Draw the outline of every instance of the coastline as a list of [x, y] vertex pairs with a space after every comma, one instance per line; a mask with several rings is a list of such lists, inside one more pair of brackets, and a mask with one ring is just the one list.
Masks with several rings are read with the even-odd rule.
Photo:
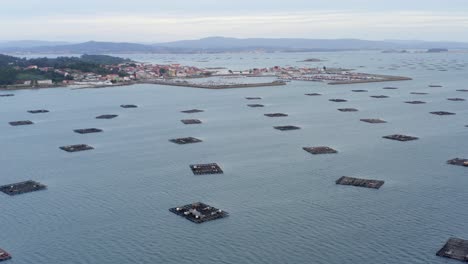
[[[56, 88], [70, 88], [73, 90], [84, 89], [107, 88], [129, 86], [140, 84], [149, 84], [184, 87], [204, 89], [220, 90], [225, 89], [248, 88], [276, 86], [282, 86], [287, 85], [287, 82], [277, 80], [272, 82], [254, 83], [223, 84], [215, 84], [211, 85], [183, 82], [179, 82], [155, 80], [141, 80], [139, 81], [133, 81], [118, 83], [110, 85], [105, 84], [97, 85], [90, 84], [88, 85], [75, 85], [78, 87], [73, 87], [73, 85], [62, 85], [40, 86], [30, 87], [26, 86], [0, 87], [0, 91], [30, 90], [34, 90]], [[412, 78], [399, 76], [369, 74], [366, 76], [378, 78], [378, 79], [345, 80], [341, 81], [332, 81], [328, 82], [325, 80], [295, 80], [298, 81], [314, 81], [327, 82], [328, 85], [362, 84], [363, 83], [387, 82], [412, 80]], [[260, 76], [242, 75], [249, 77], [268, 77], [266, 76]]]
[[370, 74], [367, 76], [372, 77], [376, 77], [381, 79], [376, 79], [356, 80], [332, 81], [327, 84], [331, 85], [354, 84], [370, 83], [381, 82], [404, 81], [414, 80], [413, 79], [409, 77], [398, 76], [384, 75]]

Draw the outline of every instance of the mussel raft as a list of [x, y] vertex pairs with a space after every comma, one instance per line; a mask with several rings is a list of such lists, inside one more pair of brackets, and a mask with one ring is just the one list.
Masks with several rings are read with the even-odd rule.
[[198, 224], [226, 217], [230, 214], [224, 211], [200, 202], [190, 204], [186, 205], [169, 209], [169, 211], [175, 214], [183, 217], [190, 221]]
[[344, 176], [336, 180], [336, 184], [341, 185], [347, 185], [359, 187], [364, 187], [368, 188], [379, 189], [384, 183], [384, 181], [378, 180], [363, 179]]
[[27, 193], [46, 189], [47, 187], [44, 185], [40, 183], [30, 180], [28, 181], [27, 181], [11, 184], [0, 186], [0, 192], [2, 192], [11, 196]]
[[202, 142], [202, 140], [192, 137], [187, 137], [185, 138], [170, 139], [169, 141], [171, 142], [174, 143], [181, 145], [188, 144], [198, 143]]
[[223, 174], [223, 171], [219, 165], [215, 163], [210, 163], [208, 164], [198, 164], [190, 165], [190, 167], [192, 171], [195, 175], [217, 174]]
[[93, 150], [94, 148], [91, 146], [84, 144], [76, 144], [78, 145], [73, 145], [58, 147], [61, 149], [67, 152], [76, 152], [89, 150]]
[[184, 119], [180, 121], [182, 122], [182, 123], [187, 125], [194, 124], [201, 124], [202, 122], [201, 120], [197, 119]]

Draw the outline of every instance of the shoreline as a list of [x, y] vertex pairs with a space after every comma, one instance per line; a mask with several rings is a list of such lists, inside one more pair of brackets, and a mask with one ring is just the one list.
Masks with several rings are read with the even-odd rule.
[[216, 85], [208, 85], [189, 83], [179, 83], [163, 81], [158, 81], [152, 80], [154, 81], [143, 81], [127, 83], [118, 84], [110, 85], [97, 85], [85, 87], [80, 87], [72, 88], [73, 90], [82, 89], [90, 89], [105, 88], [109, 88], [123, 86], [128, 86], [140, 84], [152, 84], [157, 85], [172, 86], [192, 88], [206, 89], [217, 90], [227, 89], [244, 88], [264, 87], [275, 86], [282, 86], [287, 84], [284, 82], [276, 81], [264, 83], [254, 83], [238, 84]]
[[[77, 87], [70, 87], [74, 85], [57, 85], [33, 87], [0, 87], [0, 91], [32, 90], [59, 88], [70, 88], [73, 90], [84, 89], [107, 88], [129, 86], [140, 84], [149, 84], [171, 86], [205, 89], [220, 90], [225, 89], [248, 88], [276, 86], [282, 86], [287, 85], [287, 82], [277, 80], [272, 82], [254, 83], [224, 84], [216, 84], [212, 85], [183, 82], [176, 82], [156, 80], [142, 80], [140, 81], [136, 81], [126, 82], [109, 85], [104, 84], [98, 85], [92, 85], [94, 84], [87, 85], [85, 84], [81, 86], [77, 85]], [[332, 81], [328, 82], [325, 80], [294, 80], [297, 81], [314, 81], [325, 82], [329, 85], [361, 84], [366, 83], [402, 81], [412, 80], [412, 78], [400, 76], [380, 75], [370, 74], [366, 76], [380, 78], [380, 79], [347, 80], [337, 81]], [[254, 76], [257, 77], [270, 77], [268, 76]]]
[[334, 81], [327, 83], [330, 85], [334, 85], [353, 84], [371, 83], [380, 82], [385, 82], [402, 81], [406, 81], [413, 80], [412, 78], [408, 77], [398, 76], [384, 75], [370, 74], [369, 77], [376, 77], [381, 79], [376, 79], [356, 80], [352, 80]]

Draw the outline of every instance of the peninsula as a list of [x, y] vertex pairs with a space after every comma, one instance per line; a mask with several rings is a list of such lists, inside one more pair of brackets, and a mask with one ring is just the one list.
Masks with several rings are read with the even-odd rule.
[[[319, 67], [285, 67], [277, 66], [262, 68], [256, 68], [238, 71], [229, 70], [223, 67], [217, 68], [201, 68], [193, 66], [186, 66], [176, 63], [164, 65], [137, 62], [122, 58], [105, 55], [83, 55], [79, 57], [40, 58], [30, 59], [19, 58], [0, 54], [0, 90], [9, 90], [39, 88], [70, 87], [75, 89], [86, 88], [99, 88], [140, 84], [151, 84], [210, 89], [224, 89], [258, 87], [275, 86], [282, 86], [291, 81], [305, 81], [324, 82], [332, 85], [377, 82], [411, 80], [411, 78], [405, 77], [360, 73], [350, 69]], [[256, 77], [247, 79], [245, 77]]]

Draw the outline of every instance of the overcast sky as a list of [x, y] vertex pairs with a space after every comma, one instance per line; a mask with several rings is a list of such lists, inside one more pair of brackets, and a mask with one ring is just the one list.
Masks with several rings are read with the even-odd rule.
[[217, 36], [238, 37], [242, 38], [255, 37], [337, 38], [357, 38], [374, 40], [393, 39], [446, 40], [468, 42], [468, 0], [273, 0], [180, 0], [176, 1], [164, 0], [81, 0], [77, 1], [57, 0], [0, 0], [0, 40], [39, 40], [84, 41], [92, 40], [105, 41], [143, 42], [148, 43]]

